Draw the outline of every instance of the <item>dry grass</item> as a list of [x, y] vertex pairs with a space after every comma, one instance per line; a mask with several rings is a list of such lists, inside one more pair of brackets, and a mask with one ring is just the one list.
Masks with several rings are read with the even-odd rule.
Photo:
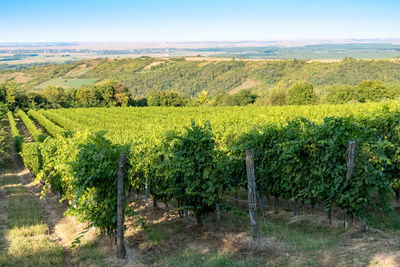
[[68, 78], [75, 78], [80, 76], [84, 74], [93, 68], [94, 67], [88, 67], [88, 65], [86, 64], [80, 64], [80, 65], [66, 73], [63, 77]]
[[235, 88], [230, 91], [229, 90], [229, 94], [235, 94], [242, 90], [247, 89], [253, 88], [261, 84], [261, 81], [256, 81], [248, 79], [245, 81], [239, 86]]
[[29, 81], [33, 79], [33, 77], [25, 74], [25, 73], [20, 72], [16, 72], [15, 74], [14, 72], [14, 78], [17, 83], [24, 83]]
[[61, 266], [63, 261], [63, 252], [61, 248], [51, 242], [49, 234], [49, 228], [44, 222], [35, 200], [26, 190], [22, 185], [18, 176], [9, 175], [5, 175], [0, 178], [0, 182], [7, 195], [7, 204], [5, 211], [7, 214], [7, 225], [8, 231], [6, 235], [7, 240], [7, 244], [0, 258], [0, 266]]
[[34, 78], [22, 72], [14, 72], [12, 73], [6, 73], [0, 74], [0, 81], [11, 79], [13, 79], [18, 83], [24, 83], [29, 81]]
[[284, 243], [279, 241], [275, 238], [271, 238], [261, 237], [255, 240], [249, 236], [244, 232], [237, 234], [225, 234], [222, 240], [222, 245], [220, 251], [225, 254], [240, 258], [243, 257], [258, 257], [265, 258], [265, 254], [272, 258], [282, 255], [286, 252], [286, 248]]
[[154, 66], [160, 65], [161, 64], [165, 62], [163, 61], [155, 61], [157, 62], [153, 62], [148, 65], [144, 67], [144, 70], [149, 70]]

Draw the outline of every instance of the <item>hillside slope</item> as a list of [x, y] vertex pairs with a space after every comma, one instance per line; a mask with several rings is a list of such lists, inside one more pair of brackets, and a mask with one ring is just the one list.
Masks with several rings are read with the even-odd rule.
[[[400, 84], [400, 59], [372, 60], [364, 60], [346, 59], [342, 61], [324, 61], [282, 60], [273, 61], [269, 60], [241, 60], [229, 59], [213, 60], [198, 58], [175, 58], [167, 61], [158, 58], [140, 57], [142, 58], [108, 59], [97, 59], [59, 65], [50, 65], [30, 68], [22, 71], [23, 74], [29, 76], [29, 80], [22, 84], [27, 88], [43, 89], [43, 82], [47, 86], [52, 84], [51, 80], [54, 80], [54, 86], [63, 85], [54, 78], [65, 79], [74, 79], [74, 83], [66, 82], [65, 86], [75, 87], [81, 85], [80, 81], [88, 81], [93, 82], [111, 79], [117, 80], [129, 89], [134, 96], [145, 96], [150, 90], [165, 90], [172, 89], [187, 95], [195, 95], [204, 90], [213, 95], [223, 91], [228, 92], [241, 87], [246, 81], [253, 80], [254, 88], [257, 92], [262, 93], [274, 86], [277, 82], [282, 81], [289, 85], [295, 82], [304, 81], [312, 83], [321, 90], [332, 84], [356, 84], [364, 80], [380, 80], [384, 83], [391, 84]], [[2, 73], [0, 76], [15, 79], [13, 75]]]

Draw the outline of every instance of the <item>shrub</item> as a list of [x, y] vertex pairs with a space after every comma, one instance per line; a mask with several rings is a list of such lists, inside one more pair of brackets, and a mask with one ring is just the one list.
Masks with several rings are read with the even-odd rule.
[[288, 92], [286, 87], [285, 84], [279, 83], [278, 85], [270, 90], [268, 97], [268, 104], [274, 106], [280, 105], [278, 106], [284, 105], [286, 104], [288, 96]]
[[314, 87], [312, 84], [302, 83], [298, 83], [292, 86], [291, 86], [288, 92], [288, 104], [293, 105], [305, 105], [316, 104], [317, 100], [317, 97], [314, 91]]
[[176, 91], [168, 90], [162, 91], [158, 91], [154, 90], [149, 93], [147, 101], [148, 106], [172, 106], [176, 107], [181, 106], [185, 106], [188, 101], [188, 99]]

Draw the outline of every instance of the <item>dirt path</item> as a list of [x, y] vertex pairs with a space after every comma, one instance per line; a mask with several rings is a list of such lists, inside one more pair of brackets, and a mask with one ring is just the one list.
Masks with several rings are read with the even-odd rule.
[[[42, 196], [42, 186], [34, 182], [35, 178], [23, 164], [20, 157], [16, 152], [12, 144], [9, 153], [12, 160], [4, 174], [0, 172], [0, 266], [120, 266], [144, 266], [133, 260], [118, 260], [115, 256], [114, 248], [109, 246], [105, 239], [99, 236], [99, 230], [95, 228], [88, 228], [88, 224], [82, 223], [72, 216], [65, 216], [68, 206], [60, 201], [59, 195], [47, 189], [43, 198]], [[25, 221], [30, 221], [27, 227], [40, 228], [39, 232], [33, 228], [32, 232], [22, 234], [33, 238], [24, 238], [27, 244], [19, 243], [21, 238], [18, 234], [19, 228], [26, 229]], [[26, 143], [33, 141], [24, 124], [17, 118], [17, 122]], [[71, 248], [72, 243], [82, 234], [81, 243], [75, 248]], [[10, 215], [17, 212], [18, 216]], [[23, 225], [17, 224], [23, 220]], [[12, 143], [12, 139], [9, 135], [10, 143]], [[45, 251], [45, 247], [52, 248]], [[40, 243], [36, 244], [36, 238]], [[20, 244], [15, 248], [16, 243]]]
[[30, 176], [29, 172], [25, 169], [14, 150], [12, 149], [11, 153], [12, 159], [12, 163], [7, 172], [0, 175], [0, 218], [2, 227], [2, 252], [0, 258], [0, 266], [62, 266], [64, 258], [63, 250], [57, 243], [53, 242], [48, 226], [45, 220], [45, 216], [39, 204], [39, 199], [30, 192], [29, 185], [26, 184], [26, 180]]
[[[29, 171], [23, 164], [19, 156], [12, 145], [10, 153], [12, 161], [6, 173], [0, 175], [0, 249], [7, 251], [10, 241], [12, 242], [12, 237], [10, 237], [6, 234], [12, 230], [7, 228], [7, 224], [11, 224], [8, 219], [7, 208], [9, 204], [10, 193], [5, 188], [11, 184], [25, 194], [33, 204], [32, 208], [37, 210], [40, 219], [45, 223], [47, 240], [52, 243], [56, 250], [62, 249], [62, 266], [73, 266], [71, 263], [71, 253], [69, 248], [70, 244], [62, 243], [63, 239], [58, 236], [55, 230], [56, 223], [63, 219], [63, 214], [66, 209], [58, 200], [57, 196], [50, 192], [48, 192], [47, 197], [40, 200], [41, 190], [40, 186], [34, 183], [34, 178]], [[32, 142], [32, 139], [22, 122], [18, 119], [18, 124], [24, 135], [25, 142]]]

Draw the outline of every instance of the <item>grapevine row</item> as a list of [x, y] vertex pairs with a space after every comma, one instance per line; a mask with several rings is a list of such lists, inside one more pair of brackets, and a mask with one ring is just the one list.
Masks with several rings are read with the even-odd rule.
[[14, 141], [15, 149], [16, 147], [17, 152], [20, 152], [22, 149], [23, 137], [18, 129], [12, 113], [10, 110], [7, 114], [11, 130], [11, 134]]
[[38, 122], [41, 126], [42, 125], [45, 130], [54, 137], [59, 136], [64, 136], [65, 132], [63, 129], [48, 119], [40, 113], [38, 111], [30, 110], [29, 109], [28, 115]]
[[[389, 209], [393, 190], [399, 190], [398, 182], [400, 146], [400, 110], [398, 102], [387, 104], [376, 104], [306, 107], [264, 108], [179, 109], [165, 108], [111, 108], [56, 110], [42, 112], [47, 115], [54, 113], [52, 120], [71, 131], [78, 124], [85, 125], [93, 134], [87, 132], [77, 133], [71, 138], [55, 135], [31, 149], [40, 160], [27, 160], [26, 167], [36, 170], [37, 177], [60, 193], [64, 199], [74, 203], [72, 211], [76, 215], [101, 227], [113, 227], [114, 210], [106, 207], [104, 203], [115, 203], [117, 160], [120, 153], [128, 154], [129, 166], [127, 171], [129, 186], [133, 189], [143, 190], [147, 184], [154, 199], [177, 199], [182, 208], [193, 210], [201, 223], [201, 215], [211, 211], [223, 201], [222, 194], [228, 189], [236, 190], [245, 186], [246, 178], [244, 155], [245, 149], [254, 149], [254, 158], [258, 189], [261, 194], [287, 200], [294, 205], [322, 203], [328, 212], [335, 205], [348, 214], [364, 217], [367, 206], [373, 206], [377, 195], [381, 199], [380, 204]], [[346, 179], [346, 153], [348, 140], [355, 140], [357, 145], [355, 169], [352, 179]], [[99, 134], [102, 130], [109, 132]]]
[[38, 129], [34, 123], [23, 110], [18, 110], [16, 114], [23, 122], [29, 132], [34, 140], [35, 141], [40, 142], [44, 140], [46, 136], [43, 133], [40, 129]]

